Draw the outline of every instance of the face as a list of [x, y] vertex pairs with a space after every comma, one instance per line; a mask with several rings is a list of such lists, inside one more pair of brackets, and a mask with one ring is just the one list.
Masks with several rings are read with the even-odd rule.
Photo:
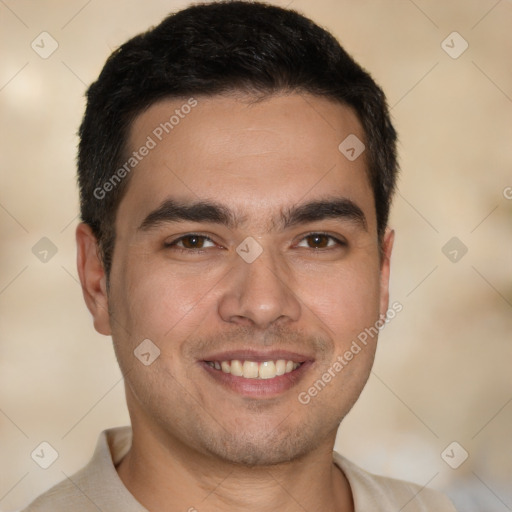
[[[380, 257], [374, 200], [367, 176], [365, 154], [350, 162], [337, 147], [351, 133], [364, 140], [363, 129], [352, 109], [322, 98], [297, 94], [276, 96], [254, 104], [244, 97], [197, 97], [194, 108], [182, 108], [188, 99], [158, 102], [139, 116], [131, 127], [130, 149], [145, 154], [133, 169], [116, 217], [116, 240], [108, 292], [90, 233], [84, 225], [78, 229], [79, 267], [86, 298], [99, 332], [113, 335], [115, 350], [126, 381], [128, 403], [134, 427], [153, 431], [165, 443], [218, 459], [250, 465], [266, 465], [296, 459], [324, 446], [332, 447], [337, 427], [359, 395], [370, 373], [377, 338], [369, 338], [356, 354], [353, 343], [365, 328], [373, 327], [388, 307], [388, 279], [392, 234], [387, 232], [383, 242], [384, 256]], [[168, 133], [161, 127], [178, 109], [180, 116]]]

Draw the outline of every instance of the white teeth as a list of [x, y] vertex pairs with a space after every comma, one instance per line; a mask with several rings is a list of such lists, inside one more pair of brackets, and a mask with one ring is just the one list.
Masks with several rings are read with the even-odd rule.
[[276, 369], [276, 374], [279, 376], [284, 374], [286, 370], [286, 361], [284, 360], [277, 360], [275, 365]]
[[243, 376], [243, 368], [241, 362], [238, 360], [232, 360], [231, 363], [231, 374], [235, 375], [236, 376]]
[[258, 364], [257, 362], [249, 361], [245, 361], [243, 364], [243, 377], [246, 378], [257, 378], [258, 376]]
[[299, 367], [301, 363], [281, 359], [274, 361], [273, 360], [260, 362], [246, 360], [242, 362], [241, 360], [221, 361], [207, 361], [208, 365], [216, 369], [228, 374], [249, 379], [271, 379], [291, 372]]
[[274, 378], [276, 375], [276, 367], [274, 362], [272, 361], [268, 361], [266, 362], [262, 362], [259, 367], [259, 378], [262, 379], [267, 379]]

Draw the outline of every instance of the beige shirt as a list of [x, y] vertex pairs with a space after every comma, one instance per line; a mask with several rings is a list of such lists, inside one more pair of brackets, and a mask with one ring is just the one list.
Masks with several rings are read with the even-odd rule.
[[[148, 512], [145, 508], [134, 498], [120, 480], [115, 467], [127, 453], [131, 445], [132, 434], [130, 426], [107, 430], [101, 433], [92, 460], [80, 471], [57, 485], [39, 497], [22, 512]], [[356, 512], [456, 512], [455, 508], [445, 496], [435, 491], [412, 484], [367, 473], [334, 451], [334, 461], [343, 471], [351, 487]], [[195, 504], [196, 508], [200, 509], [200, 504]], [[190, 504], [193, 511], [194, 504]]]

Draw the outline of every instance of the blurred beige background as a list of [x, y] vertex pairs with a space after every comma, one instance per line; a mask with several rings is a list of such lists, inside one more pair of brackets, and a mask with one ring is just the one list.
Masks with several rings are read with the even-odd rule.
[[[369, 471], [407, 479], [449, 492], [461, 511], [512, 511], [512, 62], [512, 2], [508, 0], [451, 1], [433, 0], [275, 0], [276, 5], [295, 7], [334, 33], [349, 52], [370, 71], [386, 91], [400, 138], [402, 174], [391, 221], [398, 234], [393, 264], [391, 301], [400, 301], [404, 309], [382, 332], [374, 372], [361, 398], [340, 429], [336, 448]], [[101, 429], [128, 423], [121, 378], [109, 340], [95, 332], [82, 299], [75, 268], [74, 230], [78, 211], [75, 165], [76, 133], [84, 108], [84, 90], [97, 76], [108, 54], [127, 38], [159, 22], [163, 16], [190, 3], [176, 0], [89, 0], [55, 1], [1, 0], [0, 5], [0, 100], [1, 104], [0, 207], [2, 242], [0, 285], [0, 510], [14, 510], [88, 462]], [[30, 456], [43, 440], [51, 444], [60, 455], [51, 467], [42, 470]], [[449, 467], [463, 459], [465, 449], [469, 456], [456, 470]]]

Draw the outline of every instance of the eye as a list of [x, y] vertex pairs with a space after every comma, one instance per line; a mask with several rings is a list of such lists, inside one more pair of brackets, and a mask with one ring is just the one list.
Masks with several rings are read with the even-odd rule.
[[166, 247], [175, 247], [186, 250], [203, 249], [215, 246], [214, 242], [208, 237], [204, 235], [196, 234], [187, 234], [171, 242], [165, 243]]
[[315, 249], [327, 249], [339, 246], [345, 246], [346, 243], [333, 236], [323, 233], [311, 233], [302, 239], [297, 246]]

